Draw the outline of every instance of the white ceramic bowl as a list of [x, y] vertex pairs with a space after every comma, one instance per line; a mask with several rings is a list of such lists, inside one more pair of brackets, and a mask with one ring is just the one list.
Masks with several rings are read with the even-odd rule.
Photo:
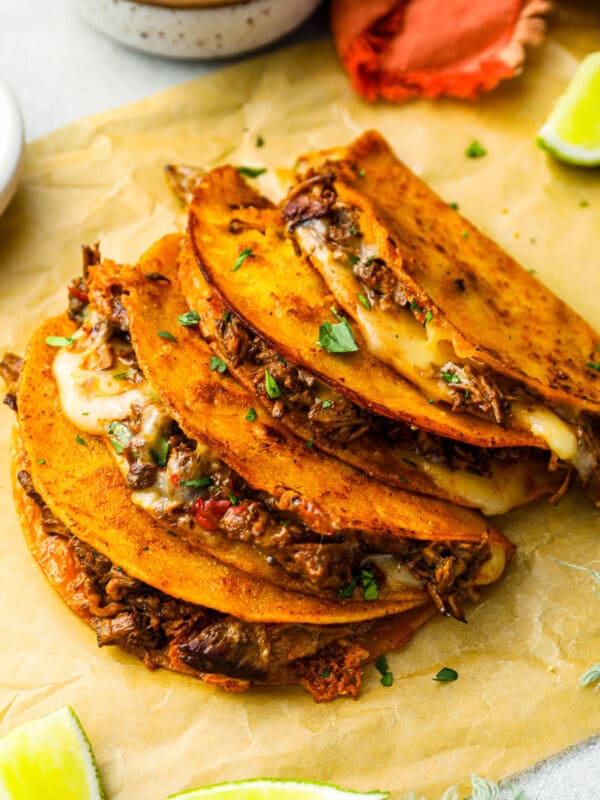
[[0, 81], [0, 215], [4, 211], [11, 199], [17, 187], [19, 170], [23, 152], [24, 140], [23, 127], [20, 112], [14, 96], [7, 86]]
[[79, 13], [93, 27], [123, 44], [147, 52], [178, 59], [211, 59], [232, 56], [258, 49], [280, 38], [301, 24], [319, 4], [320, 0], [72, 0]]

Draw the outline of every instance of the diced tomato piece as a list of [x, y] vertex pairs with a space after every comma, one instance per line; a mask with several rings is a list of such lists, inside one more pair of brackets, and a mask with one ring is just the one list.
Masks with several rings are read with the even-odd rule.
[[229, 500], [217, 500], [213, 499], [205, 500], [199, 497], [194, 506], [194, 515], [200, 526], [207, 530], [216, 530], [220, 520], [232, 504]]
[[179, 486], [180, 480], [179, 474], [175, 473], [173, 473], [170, 477], [170, 479], [172, 483], [175, 487]]

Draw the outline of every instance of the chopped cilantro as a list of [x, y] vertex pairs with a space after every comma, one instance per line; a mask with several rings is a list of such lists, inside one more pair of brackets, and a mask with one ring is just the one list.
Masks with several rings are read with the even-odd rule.
[[337, 593], [337, 599], [347, 599], [352, 597], [355, 588], [357, 584], [357, 580], [354, 576], [350, 581], [339, 589]]
[[193, 488], [205, 488], [210, 486], [214, 483], [210, 476], [204, 476], [202, 477], [185, 481], [180, 481], [179, 484], [181, 486]]
[[252, 407], [250, 408], [249, 408], [245, 416], [245, 420], [251, 422], [256, 420], [257, 418], [257, 414], [256, 410]]
[[227, 365], [225, 361], [215, 356], [211, 356], [210, 361], [210, 371], [216, 371], [221, 374], [224, 374], [227, 370]]
[[249, 248], [244, 248], [239, 255], [232, 269], [235, 273], [242, 265], [247, 258], [253, 256], [252, 250]]
[[375, 662], [375, 666], [379, 672], [383, 675], [389, 672], [389, 668], [386, 656], [384, 655], [380, 655]]
[[433, 313], [431, 310], [427, 310], [424, 320], [423, 324], [424, 328], [427, 324], [429, 322], [433, 319]]
[[388, 687], [392, 686], [393, 682], [393, 675], [391, 672], [387, 672], [381, 677], [381, 681], [380, 681], [383, 686]]
[[177, 339], [174, 335], [167, 331], [158, 331], [157, 334], [160, 337], [172, 342], [177, 343]]
[[314, 438], [311, 438], [305, 442], [305, 447], [309, 449], [313, 447], [314, 442]]
[[458, 674], [453, 668], [443, 667], [437, 674], [433, 679], [440, 682], [450, 682], [454, 681], [458, 678]]
[[154, 462], [158, 467], [163, 468], [166, 466], [168, 460], [169, 448], [169, 443], [168, 439], [164, 437], [160, 437], [157, 442], [155, 448], [151, 449], [150, 453]]
[[419, 313], [419, 314], [423, 312], [423, 310], [419, 305], [417, 301], [413, 298], [410, 304], [410, 307], [411, 311]]
[[230, 310], [226, 310], [223, 314], [222, 316], [222, 320], [225, 324], [226, 323], [230, 320], [231, 316], [231, 312]]
[[237, 172], [241, 175], [247, 177], [254, 178], [259, 176], [268, 170], [264, 167], [253, 167], [241, 166], [237, 168]]
[[333, 314], [339, 321], [333, 324], [328, 321], [323, 322], [319, 329], [319, 337], [317, 344], [331, 353], [339, 353], [354, 352], [359, 349], [354, 337], [353, 333], [346, 319], [342, 317], [332, 308], [331, 310]]
[[49, 336], [45, 340], [46, 344], [53, 347], [65, 347], [71, 345], [74, 341], [73, 337]]
[[[113, 421], [108, 426], [107, 431], [114, 446], [114, 440], [123, 448], [127, 446], [131, 439], [132, 435], [128, 427], [123, 423], [119, 421]], [[122, 450], [120, 451], [115, 447], [116, 452], [122, 452]]]
[[326, 678], [330, 676], [331, 674], [331, 669], [327, 668], [320, 673], [319, 677], [324, 678]]
[[447, 204], [450, 205], [448, 206], [454, 210], [458, 210], [459, 208], [459, 204], [456, 202], [451, 202]]
[[82, 416], [89, 416], [90, 412], [86, 410], [81, 412]]
[[364, 177], [366, 173], [364, 169], [365, 168], [360, 168], [358, 172], [359, 177]]
[[360, 574], [360, 578], [363, 589], [364, 597], [365, 600], [376, 600], [379, 596], [379, 589], [374, 575], [372, 571], [368, 569], [361, 569]]
[[130, 369], [129, 368], [126, 372], [116, 373], [112, 375], [113, 379], [118, 380], [127, 380], [133, 373], [134, 375], [134, 370]]
[[477, 140], [473, 140], [470, 144], [465, 151], [465, 155], [469, 158], [477, 158], [485, 156], [487, 152], [486, 148]]
[[600, 362], [591, 361], [586, 363], [586, 367], [593, 369], [599, 372], [600, 372]]
[[281, 391], [277, 382], [273, 376], [269, 372], [265, 367], [265, 387], [267, 394], [271, 399], [275, 399], [281, 397]]
[[122, 454], [124, 451], [124, 449], [121, 443], [115, 439], [110, 439], [110, 441], [113, 447], [118, 454]]
[[333, 405], [333, 401], [326, 399], [327, 400], [323, 400], [321, 404], [322, 408], [326, 408], [325, 409], [330, 407]]
[[234, 507], [238, 505], [238, 499], [234, 493], [230, 492], [228, 494], [228, 498], [231, 503]]
[[40, 465], [44, 465], [46, 462], [46, 460], [44, 459], [37, 459], [37, 463]]
[[349, 228], [349, 233], [354, 236], [356, 236], [360, 234], [360, 228], [356, 227], [357, 226], [353, 226]]
[[468, 238], [469, 234], [469, 232], [467, 231], [461, 231], [461, 238]]
[[458, 375], [454, 373], [448, 372], [441, 372], [441, 377], [445, 382], [453, 384], [460, 383], [460, 379]]
[[359, 261], [360, 260], [358, 256], [356, 254], [352, 254], [349, 256], [349, 260], [352, 265], [356, 265]]
[[263, 147], [265, 143], [265, 141], [261, 134], [256, 137], [256, 139], [255, 144], [257, 148]]
[[87, 441], [82, 437], [80, 435], [76, 435], [75, 440], [79, 445], [86, 446], [87, 448], [88, 444]]
[[359, 301], [364, 308], [368, 310], [371, 310], [371, 304], [369, 300], [365, 294], [359, 293], [357, 296]]
[[178, 316], [178, 321], [181, 326], [187, 327], [195, 325], [200, 321], [200, 314], [194, 310], [190, 310], [184, 313], [183, 313]]

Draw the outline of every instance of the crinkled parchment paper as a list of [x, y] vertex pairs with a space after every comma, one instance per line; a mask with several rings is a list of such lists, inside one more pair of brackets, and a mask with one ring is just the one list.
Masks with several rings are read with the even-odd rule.
[[[260, 691], [234, 696], [168, 672], [148, 672], [139, 662], [112, 649], [98, 650], [92, 632], [61, 605], [24, 546], [10, 499], [6, 445], [12, 415], [6, 408], [2, 413], [0, 616], [0, 732], [70, 702], [90, 733], [111, 800], [144, 800], [209, 782], [267, 775], [330, 780], [354, 789], [387, 788], [397, 797], [413, 789], [432, 798], [473, 772], [497, 779], [600, 730], [600, 693], [577, 686], [580, 674], [600, 657], [600, 606], [588, 575], [558, 564], [556, 558], [595, 567], [600, 565], [600, 514], [578, 492], [572, 492], [554, 509], [543, 501], [497, 521], [520, 549], [505, 578], [469, 615], [469, 625], [437, 618], [403, 652], [390, 657], [394, 686], [383, 688], [374, 667], [368, 670], [361, 699], [317, 705], [302, 690]], [[272, 53], [119, 110], [73, 124], [28, 147], [21, 188], [0, 225], [0, 320], [2, 349], [21, 351], [38, 320], [64, 308], [66, 280], [79, 273], [79, 245], [100, 240], [104, 254], [131, 261], [161, 235], [185, 223], [163, 180], [161, 169], [169, 161], [211, 166], [224, 161], [272, 168], [258, 182], [268, 192], [276, 188], [275, 168], [287, 168], [302, 151], [345, 143], [366, 128], [377, 127], [412, 168], [596, 326], [600, 329], [600, 173], [560, 166], [534, 145], [534, 135], [585, 53], [600, 36], [600, 10], [560, 15], [545, 47], [530, 58], [524, 76], [475, 103], [415, 102], [397, 107], [364, 104], [353, 95], [328, 42]], [[431, 679], [444, 664], [458, 670], [459, 680], [439, 685]], [[467, 159], [463, 151], [476, 138], [488, 149], [485, 158]]]

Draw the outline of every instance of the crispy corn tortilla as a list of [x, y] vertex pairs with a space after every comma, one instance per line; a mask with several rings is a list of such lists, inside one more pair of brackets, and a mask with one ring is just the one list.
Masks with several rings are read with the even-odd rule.
[[[430, 404], [419, 390], [369, 353], [368, 346], [357, 330], [353, 331], [359, 351], [340, 355], [328, 353], [316, 344], [320, 326], [325, 320], [336, 321], [330, 309], [335, 302], [320, 277], [296, 251], [291, 241], [284, 236], [280, 213], [246, 184], [234, 168], [225, 166], [215, 169], [205, 176], [195, 195], [190, 210], [189, 229], [196, 256], [207, 280], [221, 295], [226, 303], [244, 322], [250, 330], [257, 333], [291, 362], [304, 367], [359, 405], [374, 413], [398, 419], [435, 434], [486, 447], [534, 446], [544, 448], [546, 444], [526, 431], [500, 427], [494, 423], [468, 415], [453, 413], [437, 404]], [[243, 222], [245, 228], [232, 237], [229, 228], [232, 216]], [[253, 252], [238, 270], [232, 270], [238, 258], [246, 249]]]
[[[32, 554], [49, 582], [68, 607], [93, 628], [93, 616], [89, 603], [91, 589], [86, 588], [86, 580], [66, 538], [52, 533], [37, 501], [26, 492], [16, 477], [20, 469], [30, 471], [31, 467], [15, 429], [13, 440], [13, 462], [12, 479], [15, 504], [25, 539]], [[360, 637], [359, 648], [362, 659], [373, 660], [383, 653], [400, 649], [406, 645], [418, 630], [435, 612], [430, 603], [375, 621]], [[213, 683], [233, 692], [244, 691], [250, 687], [251, 682], [212, 673], [203, 673], [192, 669], [172, 654], [169, 641], [155, 647], [124, 639], [117, 647], [139, 658], [151, 669], [162, 667]], [[291, 664], [281, 666], [264, 680], [251, 681], [253, 685], [266, 686], [294, 685], [300, 681], [292, 659]], [[327, 682], [315, 692], [316, 699], [327, 699]], [[334, 626], [343, 639], [352, 631], [348, 625]], [[316, 670], [320, 667], [322, 656], [317, 652], [313, 657]], [[305, 623], [296, 629], [300, 635]]]
[[334, 160], [320, 167], [333, 172], [333, 186], [341, 202], [364, 208], [374, 227], [370, 234], [387, 249], [385, 259], [410, 296], [416, 297], [420, 307], [432, 313], [437, 325], [446, 332], [458, 354], [480, 360], [496, 372], [526, 385], [547, 400], [594, 413], [600, 413], [600, 372], [586, 365], [596, 361], [600, 334], [578, 314], [459, 213], [454, 210], [395, 156], [387, 142], [376, 131], [369, 131], [347, 147], [333, 151]]
[[[478, 475], [474, 470], [444, 469], [433, 460], [417, 458], [409, 448], [387, 443], [379, 436], [368, 433], [340, 444], [307, 422], [306, 414], [290, 405], [280, 421], [304, 441], [312, 441], [314, 446], [383, 482], [410, 491], [438, 497], [463, 506], [478, 508], [486, 514], [499, 514], [547, 494], [555, 494], [564, 482], [564, 471], [549, 472], [547, 455], [537, 448], [523, 449], [517, 460], [496, 459], [492, 450], [485, 475]], [[226, 362], [229, 372], [254, 394], [256, 400], [272, 415], [277, 401], [257, 389], [257, 366], [242, 359], [240, 364], [226, 352], [216, 335], [216, 327], [226, 311], [226, 306], [214, 288], [209, 285], [198, 267], [189, 237], [187, 237], [178, 257], [178, 276], [182, 292], [191, 308], [199, 313], [202, 333], [215, 355]]]
[[[178, 327], [176, 342], [157, 338], [156, 331], [174, 330], [179, 315], [189, 309], [177, 286], [177, 258], [179, 236], [163, 238], [147, 252], [140, 263], [138, 280], [134, 286], [128, 286], [122, 301], [128, 312], [129, 327], [139, 364], [187, 435], [205, 442], [252, 485], [280, 498], [280, 506], [291, 501], [295, 510], [312, 529], [326, 534], [338, 529], [357, 529], [362, 531], [419, 539], [479, 541], [485, 535], [497, 548], [497, 554], [511, 555], [512, 546], [491, 524], [472, 511], [382, 485], [347, 465], [306, 446], [276, 421], [261, 413], [254, 422], [246, 422], [245, 417], [254, 397], [229, 376], [210, 370], [211, 351], [196, 329]], [[168, 284], [145, 279], [145, 274], [158, 272], [170, 279]]]
[[[329, 600], [282, 589], [266, 581], [255, 579], [248, 574], [204, 553], [183, 539], [169, 535], [167, 530], [131, 503], [130, 494], [102, 439], [87, 435], [83, 437], [62, 415], [56, 387], [50, 370], [55, 350], [44, 343], [48, 335], [69, 336], [74, 325], [64, 316], [46, 321], [30, 341], [18, 395], [19, 432], [29, 461], [33, 483], [55, 515], [79, 538], [123, 568], [128, 574], [174, 597], [221, 611], [249, 621], [334, 623], [374, 618], [400, 612], [425, 602], [425, 595], [419, 588], [407, 589], [404, 600], [369, 602]], [[235, 563], [245, 563], [240, 556]]]

